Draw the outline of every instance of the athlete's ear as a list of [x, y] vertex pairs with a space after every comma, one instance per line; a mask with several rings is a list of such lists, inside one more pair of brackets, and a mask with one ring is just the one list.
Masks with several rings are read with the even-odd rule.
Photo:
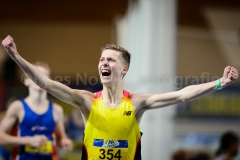
[[126, 74], [128, 70], [128, 66], [124, 66], [124, 68], [122, 72], [124, 74]]
[[26, 76], [23, 80], [24, 85], [27, 87], [30, 85], [31, 79], [27, 77]]

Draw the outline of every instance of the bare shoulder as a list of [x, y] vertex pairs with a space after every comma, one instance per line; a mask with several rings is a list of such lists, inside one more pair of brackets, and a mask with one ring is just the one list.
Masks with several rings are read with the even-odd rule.
[[134, 93], [130, 95], [132, 96], [131, 97], [133, 105], [138, 108], [144, 105], [144, 104], [147, 99], [148, 98], [153, 94], [145, 93]]
[[74, 90], [74, 94], [78, 97], [82, 97], [81, 98], [83, 101], [81, 105], [86, 105], [84, 106], [90, 107], [92, 104], [94, 100], [95, 94], [91, 92], [84, 90]]
[[20, 121], [21, 115], [22, 115], [24, 111], [23, 106], [21, 102], [22, 101], [17, 100], [13, 102], [9, 105], [9, 106], [6, 112], [6, 115], [1, 122], [0, 126], [2, 131], [9, 133], [16, 123]]
[[81, 96], [87, 96], [95, 98], [94, 97], [94, 93], [90, 92], [86, 90], [80, 90], [74, 89], [74, 91], [75, 95], [79, 96], [83, 97]]
[[7, 114], [16, 115], [17, 115], [23, 110], [23, 106], [20, 100], [15, 100], [17, 101], [13, 101], [9, 106], [7, 110]]
[[54, 111], [55, 112], [59, 114], [62, 114], [63, 113], [63, 109], [59, 104], [53, 103], [53, 107]]
[[154, 94], [145, 93], [141, 92], [143, 93], [132, 93], [131, 95], [131, 99], [134, 100], [139, 100], [147, 98], [151, 96], [152, 95]]
[[62, 118], [63, 120], [64, 114], [63, 109], [59, 104], [53, 103], [53, 115], [55, 122], [61, 122]]

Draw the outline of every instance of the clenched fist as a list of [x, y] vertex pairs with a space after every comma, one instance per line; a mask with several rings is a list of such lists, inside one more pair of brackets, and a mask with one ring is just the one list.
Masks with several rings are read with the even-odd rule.
[[12, 37], [11, 36], [7, 36], [2, 42], [2, 44], [5, 49], [9, 55], [13, 58], [18, 54], [16, 45]]
[[237, 80], [237, 79], [239, 75], [239, 73], [237, 69], [233, 67], [227, 66], [224, 70], [223, 76], [220, 80], [222, 86], [228, 85], [232, 83]]
[[28, 141], [29, 140], [28, 144], [33, 147], [40, 147], [44, 146], [47, 141], [48, 140], [46, 136], [40, 135], [42, 136], [38, 136], [28, 137]]
[[71, 140], [67, 138], [62, 138], [64, 139], [61, 139], [60, 143], [62, 144], [60, 144], [63, 149], [67, 151], [71, 151], [73, 149], [73, 145]]

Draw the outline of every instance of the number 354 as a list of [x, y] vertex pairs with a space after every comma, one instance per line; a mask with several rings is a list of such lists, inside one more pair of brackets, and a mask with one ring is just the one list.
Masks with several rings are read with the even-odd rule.
[[117, 154], [113, 154], [114, 149], [113, 151], [113, 149], [109, 149], [105, 150], [106, 149], [100, 149], [101, 154], [102, 155], [98, 157], [101, 159], [104, 159], [113, 160], [114, 157], [114, 159], [117, 158], [119, 160], [121, 160], [122, 156], [121, 155], [121, 150], [120, 149], [115, 153]]

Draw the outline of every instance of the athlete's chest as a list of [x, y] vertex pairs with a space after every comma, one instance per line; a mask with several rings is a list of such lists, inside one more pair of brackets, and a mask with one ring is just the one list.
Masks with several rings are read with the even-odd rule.
[[125, 103], [122, 103], [121, 105], [116, 108], [109, 108], [105, 106], [101, 105], [94, 105], [91, 111], [89, 118], [88, 117], [88, 122], [96, 128], [100, 128], [102, 129], [107, 128], [105, 129], [114, 128], [115, 131], [119, 130], [127, 130], [132, 127], [131, 126], [133, 122], [134, 120], [135, 122], [135, 116], [133, 107], [129, 104]]

